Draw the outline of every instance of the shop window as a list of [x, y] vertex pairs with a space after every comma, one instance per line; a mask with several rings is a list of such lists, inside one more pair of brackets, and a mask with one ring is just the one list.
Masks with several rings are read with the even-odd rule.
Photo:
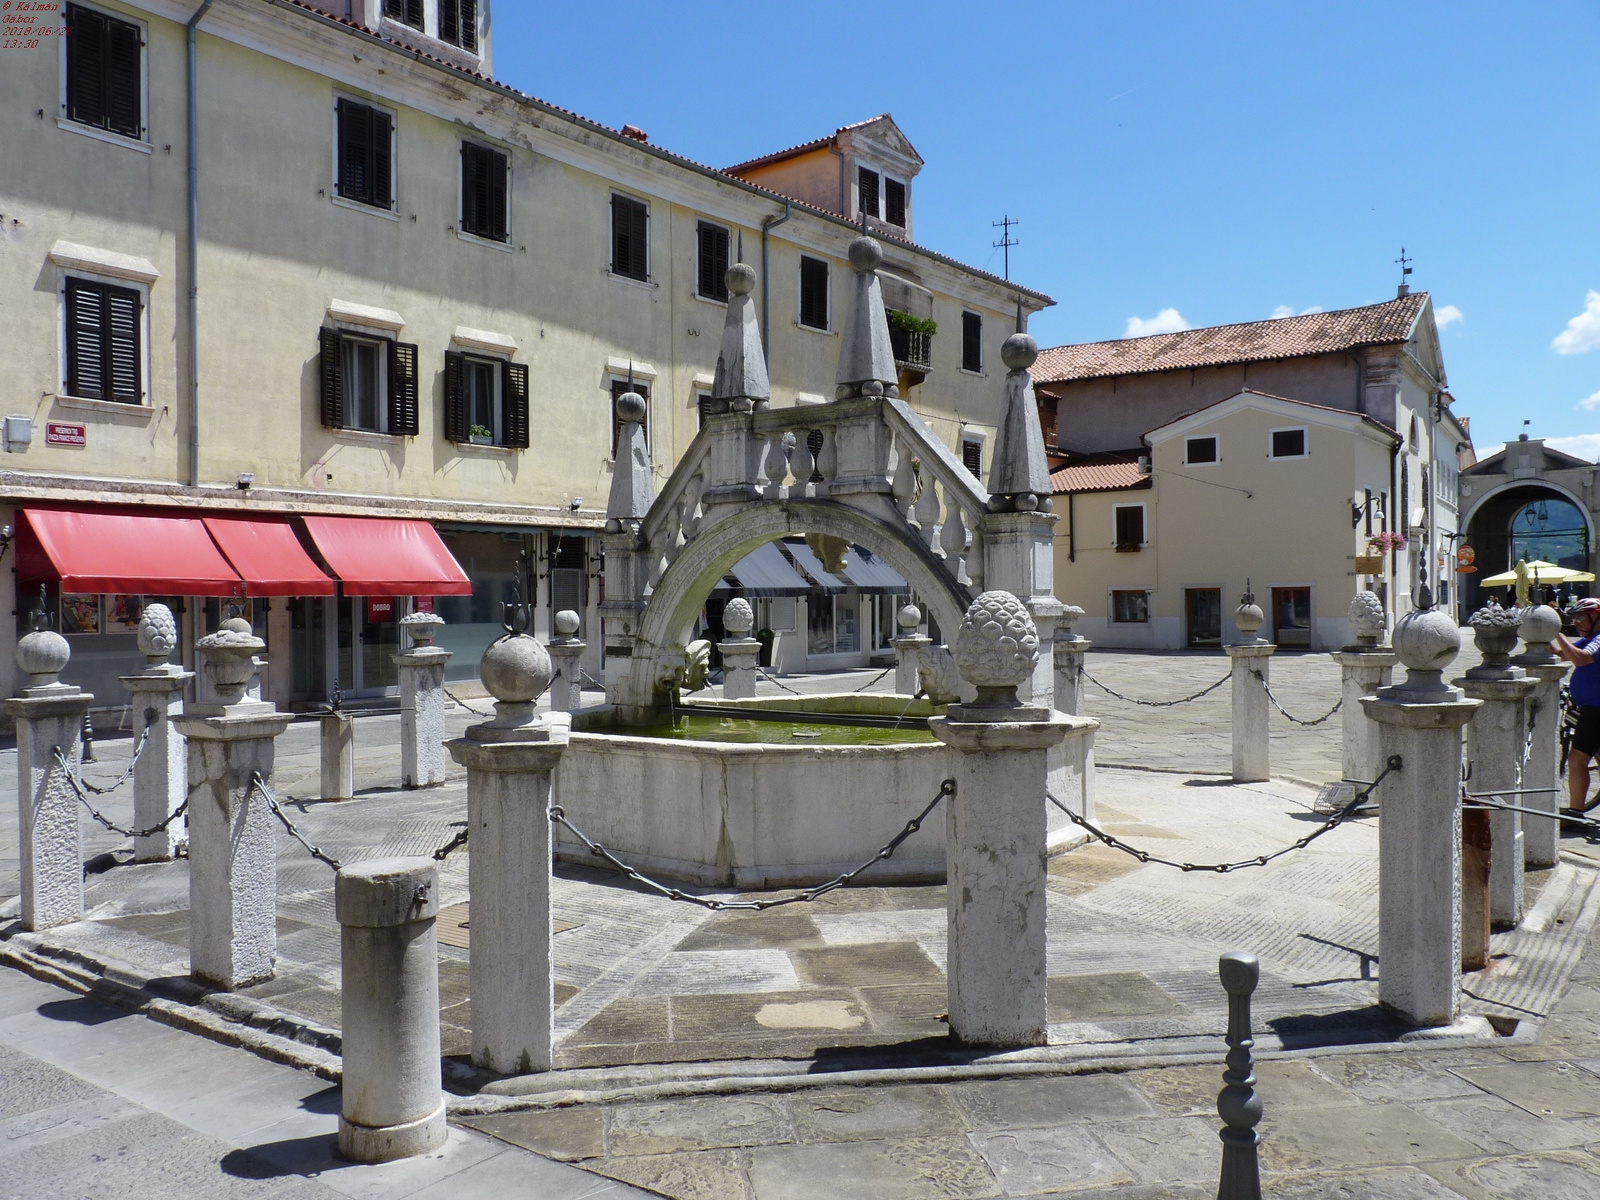
[[1275, 587], [1271, 589], [1272, 605], [1273, 641], [1280, 646], [1309, 647], [1311, 639], [1310, 587]]
[[1112, 618], [1114, 623], [1149, 623], [1150, 593], [1144, 590], [1113, 590], [1111, 594], [1112, 602]]
[[1221, 619], [1222, 605], [1220, 588], [1194, 588], [1185, 590], [1185, 602], [1187, 625], [1187, 645], [1193, 648], [1216, 647], [1221, 645]]

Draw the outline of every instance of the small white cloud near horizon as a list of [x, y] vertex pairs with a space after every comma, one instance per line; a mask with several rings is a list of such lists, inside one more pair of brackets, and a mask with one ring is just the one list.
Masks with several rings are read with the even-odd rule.
[[1456, 305], [1445, 305], [1435, 310], [1435, 320], [1437, 328], [1442, 330], [1452, 324], [1464, 321], [1464, 314]]
[[1297, 311], [1292, 306], [1281, 304], [1274, 308], [1269, 315], [1269, 319], [1276, 320], [1297, 315], [1309, 315], [1324, 312], [1320, 306], [1314, 305]]
[[1553, 350], [1560, 355], [1575, 355], [1600, 347], [1600, 291], [1589, 290], [1586, 295], [1585, 308], [1583, 312], [1569, 320], [1566, 329], [1555, 337], [1551, 344]]
[[1177, 332], [1191, 329], [1190, 325], [1175, 307], [1168, 307], [1159, 311], [1155, 317], [1147, 319], [1136, 317], [1128, 318], [1124, 338], [1130, 338]]
[[1579, 402], [1577, 407], [1583, 410], [1590, 411], [1600, 410], [1600, 391], [1597, 391]]

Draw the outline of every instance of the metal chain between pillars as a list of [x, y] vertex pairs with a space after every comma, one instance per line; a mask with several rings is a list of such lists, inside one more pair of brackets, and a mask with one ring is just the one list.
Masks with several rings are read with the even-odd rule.
[[445, 693], [454, 703], [470, 712], [480, 716], [493, 717], [494, 713], [475, 708], [446, 688]]
[[1125, 843], [1076, 813], [1047, 790], [1046, 798], [1074, 822], [1104, 844], [1129, 855], [1142, 862], [1168, 866], [1186, 872], [1211, 872], [1221, 874], [1252, 867], [1263, 867], [1278, 858], [1304, 848], [1348, 819], [1371, 795], [1390, 773], [1401, 769], [1402, 763], [1399, 755], [1390, 756], [1384, 769], [1374, 781], [1355, 794], [1351, 801], [1313, 832], [1278, 850], [1249, 859], [1224, 863], [1200, 864], [1175, 861], [1163, 858]]
[[1563, 826], [1591, 829], [1600, 832], [1600, 820], [1588, 817], [1570, 816], [1558, 811], [1532, 809], [1502, 802], [1492, 798], [1507, 795], [1551, 794], [1558, 793], [1560, 789], [1516, 789], [1503, 792], [1476, 794], [1463, 792], [1463, 808], [1495, 809], [1560, 821]]
[[1085, 667], [1079, 666], [1079, 674], [1117, 699], [1142, 706], [1157, 708], [1170, 707], [1194, 701], [1204, 696], [1230, 682], [1232, 677], [1231, 672], [1202, 690], [1179, 699], [1159, 701], [1147, 700], [1129, 696], [1117, 691], [1096, 678]]
[[1294, 724], [1307, 727], [1314, 727], [1327, 721], [1342, 709], [1343, 697], [1338, 700], [1329, 712], [1318, 718], [1310, 720], [1295, 717], [1286, 710], [1274, 695], [1264, 675], [1260, 671], [1251, 670], [1251, 674], [1262, 683], [1263, 690], [1273, 707], [1283, 716]]
[[788, 686], [769, 673], [763, 668], [757, 665], [756, 670], [760, 676], [781, 689], [793, 695], [800, 696], [804, 693], [802, 693]]
[[756, 901], [734, 901], [694, 896], [644, 875], [619, 859], [607, 848], [590, 838], [570, 822], [560, 806], [551, 805], [550, 818], [565, 828], [586, 845], [590, 852], [630, 879], [672, 900], [693, 904], [714, 911], [740, 910], [757, 912], [796, 903], [810, 902], [827, 893], [844, 886], [860, 873], [875, 863], [887, 860], [904, 841], [920, 829], [923, 822], [942, 800], [956, 793], [956, 780], [948, 777], [928, 805], [878, 852], [855, 868], [824, 883], [790, 896]]
[[1228, 994], [1229, 1018], [1226, 1039], [1229, 1049], [1225, 1059], [1224, 1086], [1217, 1098], [1217, 1112], [1226, 1125], [1218, 1134], [1224, 1145], [1217, 1200], [1261, 1200], [1258, 1150], [1260, 1135], [1255, 1128], [1264, 1114], [1261, 1098], [1255, 1087], [1251, 1017], [1251, 996], [1259, 981], [1259, 963], [1255, 955], [1230, 951], [1219, 959], [1219, 977]]
[[250, 789], [261, 794], [271, 811], [283, 825], [291, 837], [296, 841], [314, 858], [337, 872], [342, 866], [340, 861], [327, 854], [303, 836], [286, 814], [264, 779], [259, 772], [251, 772]]
[[[127, 769], [113, 782], [107, 785], [97, 785], [84, 777], [74, 777], [74, 784], [91, 793], [98, 795], [104, 795], [114, 791], [132, 778], [140, 756], [148, 740], [149, 731], [147, 727], [140, 735], [136, 743]], [[63, 757], [60, 761], [70, 774], [70, 768]], [[56, 747], [54, 752], [60, 755], [60, 748]]]
[[76, 796], [88, 811], [93, 819], [109, 831], [127, 837], [136, 839], [149, 837], [164, 831], [175, 821], [187, 811], [188, 803], [187, 798], [161, 822], [145, 830], [133, 830], [117, 825], [95, 809], [80, 786], [83, 782], [75, 777], [61, 747], [52, 747], [52, 754], [57, 765], [62, 771]]
[[852, 690], [857, 693], [865, 692], [879, 682], [889, 674], [897, 669], [897, 665], [891, 665], [865, 684]]
[[462, 828], [456, 835], [443, 845], [431, 852], [431, 857], [434, 861], [443, 862], [454, 851], [468, 842], [469, 828]]

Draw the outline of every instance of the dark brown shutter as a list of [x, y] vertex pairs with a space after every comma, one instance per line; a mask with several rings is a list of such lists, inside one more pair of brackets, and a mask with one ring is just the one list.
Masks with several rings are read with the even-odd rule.
[[488, 210], [490, 238], [503, 241], [508, 237], [508, 156], [495, 151], [486, 151], [485, 156], [487, 164], [489, 203]]
[[626, 196], [612, 195], [613, 234], [613, 272], [642, 281], [648, 279], [647, 227], [648, 209], [645, 204]]
[[142, 136], [140, 84], [140, 30], [137, 25], [111, 19], [107, 24], [106, 125], [112, 131], [136, 138]]
[[879, 217], [879, 176], [877, 172], [864, 167], [858, 167], [858, 201], [859, 211], [873, 218]]
[[976, 441], [966, 440], [962, 444], [962, 453], [963, 465], [971, 472], [973, 476], [981, 478], [981, 460], [982, 444]]
[[459, 352], [445, 351], [445, 379], [444, 430], [446, 439], [452, 442], [463, 443], [470, 441], [470, 431], [464, 382], [464, 356]]
[[646, 417], [640, 424], [645, 433], [647, 448], [649, 444], [648, 406], [650, 398], [650, 386], [642, 381], [636, 381], [631, 384], [624, 380], [614, 380], [611, 385], [612, 443], [612, 458], [616, 457], [620, 440], [620, 434], [624, 423], [617, 412], [616, 402], [620, 396], [631, 390], [641, 396], [646, 402]]
[[476, 0], [459, 0], [459, 40], [457, 44], [469, 53], [477, 54], [477, 27]]
[[346, 199], [364, 201], [367, 195], [369, 146], [371, 138], [371, 109], [340, 98], [338, 102], [339, 169], [338, 188], [340, 196]]
[[812, 328], [828, 329], [828, 264], [823, 260], [801, 257], [801, 288], [800, 323]]
[[404, 436], [417, 436], [419, 429], [418, 406], [418, 347], [414, 344], [390, 342], [389, 390], [390, 396], [389, 433]]
[[320, 330], [321, 422], [326, 427], [343, 428], [344, 418], [340, 355], [341, 336], [337, 330], [324, 328]]
[[885, 219], [888, 223], [902, 228], [906, 225], [905, 208], [906, 191], [904, 183], [890, 179], [884, 179], [884, 197]]
[[463, 142], [461, 146], [461, 195], [462, 231], [477, 235], [483, 235], [484, 212], [487, 206], [485, 182], [482, 177], [483, 162], [480, 148], [470, 143]]
[[407, 0], [406, 7], [406, 23], [420, 30], [424, 27], [424, 7], [423, 0]]
[[526, 449], [529, 445], [529, 401], [528, 368], [526, 364], [502, 362], [502, 418], [501, 445]]
[[103, 295], [103, 286], [69, 278], [67, 282], [67, 317], [68, 373], [66, 389], [70, 395], [90, 399], [103, 399], [105, 385]]
[[965, 311], [962, 315], [962, 367], [967, 370], [976, 372], [982, 370], [982, 318], [980, 314]]
[[141, 299], [138, 292], [130, 289], [106, 287], [106, 351], [108, 390], [106, 399], [135, 404], [142, 403], [142, 386], [140, 322]]
[[385, 0], [384, 11], [385, 17], [396, 20], [405, 20], [405, 0]]
[[460, 45], [459, 24], [459, 13], [457, 0], [439, 0], [439, 39], [455, 45]]
[[722, 227], [702, 222], [698, 226], [698, 291], [701, 296], [724, 301], [728, 299], [726, 276], [729, 264], [729, 232]]
[[388, 114], [377, 110], [368, 110], [370, 115], [371, 134], [370, 151], [370, 192], [369, 203], [385, 209], [391, 207], [391, 119]]
[[107, 36], [107, 20], [102, 14], [75, 6], [68, 6], [67, 21], [70, 32], [67, 41], [67, 116], [72, 120], [93, 125], [103, 125], [105, 109], [105, 84], [104, 61]]

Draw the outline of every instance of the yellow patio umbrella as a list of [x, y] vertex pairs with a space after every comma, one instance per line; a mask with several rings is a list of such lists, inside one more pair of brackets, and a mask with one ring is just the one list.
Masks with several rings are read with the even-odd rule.
[[[1593, 573], [1566, 568], [1541, 560], [1532, 560], [1524, 564], [1529, 582], [1539, 585], [1556, 585], [1567, 583], [1594, 582], [1596, 577]], [[1518, 580], [1518, 571], [1514, 569], [1479, 580], [1479, 586], [1491, 587], [1514, 586]]]

